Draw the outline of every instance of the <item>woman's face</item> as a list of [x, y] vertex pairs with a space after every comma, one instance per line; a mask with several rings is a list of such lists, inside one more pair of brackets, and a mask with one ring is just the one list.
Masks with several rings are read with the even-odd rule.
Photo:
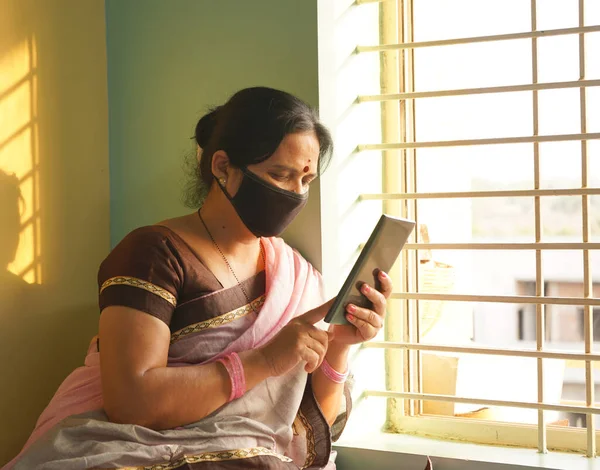
[[301, 194], [307, 192], [310, 184], [317, 176], [320, 146], [314, 130], [309, 132], [288, 134], [282, 141], [271, 157], [261, 163], [249, 165], [248, 169], [264, 180], [282, 189]]

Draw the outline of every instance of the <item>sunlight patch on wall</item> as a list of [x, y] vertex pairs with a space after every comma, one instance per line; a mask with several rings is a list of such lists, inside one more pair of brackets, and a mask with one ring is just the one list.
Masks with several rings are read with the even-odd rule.
[[[37, 91], [37, 77], [35, 39], [31, 37], [14, 48], [0, 60], [0, 170], [6, 177], [0, 180], [3, 184], [17, 186], [13, 188], [3, 188], [2, 194], [12, 195], [0, 202], [0, 210], [7, 220], [0, 228], [2, 239], [9, 241], [18, 237], [18, 247], [15, 254], [8, 253], [8, 270], [29, 283], [42, 283], [41, 262], [39, 173], [38, 130], [36, 97]], [[18, 213], [18, 224], [15, 218], [9, 215]], [[12, 250], [4, 245], [0, 249]], [[0, 266], [1, 270], [7, 266]]]

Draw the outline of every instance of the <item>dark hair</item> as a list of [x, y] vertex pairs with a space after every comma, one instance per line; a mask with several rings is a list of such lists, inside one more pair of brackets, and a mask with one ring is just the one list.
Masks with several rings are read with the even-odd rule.
[[320, 122], [314, 109], [303, 101], [286, 92], [266, 87], [245, 88], [234, 94], [224, 105], [214, 108], [197, 122], [194, 139], [203, 152], [199, 164], [194, 165], [194, 181], [190, 182], [186, 203], [193, 207], [197, 207], [213, 183], [212, 156], [219, 150], [225, 151], [234, 166], [240, 168], [259, 163], [269, 158], [276, 150], [286, 135], [301, 132], [314, 131], [320, 145], [318, 168], [319, 173], [325, 170], [331, 158], [333, 143], [329, 130]]

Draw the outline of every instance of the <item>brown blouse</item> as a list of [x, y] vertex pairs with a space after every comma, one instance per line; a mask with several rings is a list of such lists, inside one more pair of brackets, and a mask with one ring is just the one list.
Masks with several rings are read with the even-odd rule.
[[[126, 306], [145, 312], [165, 322], [173, 334], [180, 332], [188, 327], [206, 322], [225, 313], [235, 311], [247, 305], [248, 301], [239, 285], [225, 289], [218, 280], [197, 256], [187, 243], [172, 230], [163, 226], [147, 226], [135, 230], [126, 236], [111, 252], [101, 265], [98, 273], [99, 295], [99, 306], [101, 311], [108, 306]], [[241, 283], [255, 306], [260, 305], [266, 290], [265, 273], [263, 271]]]

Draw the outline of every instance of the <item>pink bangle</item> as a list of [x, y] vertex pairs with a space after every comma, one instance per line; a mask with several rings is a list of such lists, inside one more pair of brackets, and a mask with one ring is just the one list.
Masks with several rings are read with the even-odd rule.
[[228, 401], [228, 403], [244, 395], [246, 391], [246, 387], [245, 376], [242, 362], [238, 354], [234, 352], [222, 358], [218, 359], [218, 362], [222, 363], [226, 369], [230, 378], [231, 384], [231, 392]]
[[331, 366], [325, 358], [320, 367], [322, 372], [327, 378], [335, 383], [341, 384], [346, 382], [349, 373], [348, 368], [344, 373], [340, 373], [331, 367]]

